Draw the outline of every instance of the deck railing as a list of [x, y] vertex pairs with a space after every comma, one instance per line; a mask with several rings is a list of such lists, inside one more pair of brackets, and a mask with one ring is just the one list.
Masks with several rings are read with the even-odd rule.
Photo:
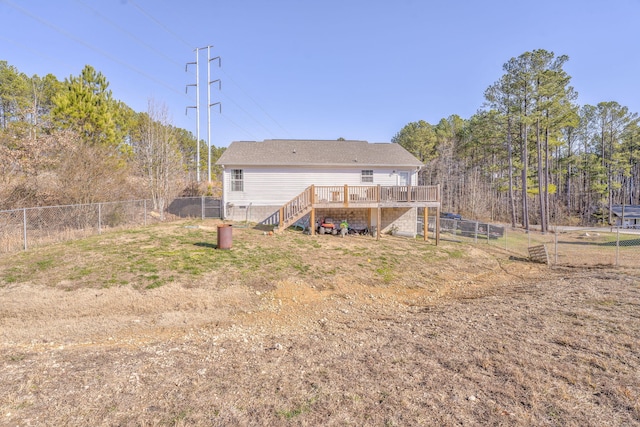
[[318, 186], [312, 185], [283, 205], [279, 211], [279, 229], [285, 229], [307, 213], [313, 207], [328, 207], [332, 206], [339, 207], [364, 207], [387, 206], [399, 203], [407, 203], [414, 202], [418, 203], [439, 202], [439, 186], [383, 186], [379, 185], [359, 186], [350, 186], [346, 185], [336, 186]]
[[328, 204], [386, 203], [405, 202], [439, 202], [439, 189], [437, 185], [432, 186], [345, 186], [314, 186], [314, 192], [315, 198], [313, 203]]
[[312, 198], [313, 194], [312, 190], [314, 186], [310, 186], [298, 195], [289, 201], [280, 208], [280, 226], [283, 227], [290, 225], [310, 208], [313, 202]]

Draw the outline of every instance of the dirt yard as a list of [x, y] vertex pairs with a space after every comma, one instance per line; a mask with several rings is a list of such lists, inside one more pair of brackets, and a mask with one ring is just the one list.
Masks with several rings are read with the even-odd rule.
[[[495, 247], [427, 242], [386, 236], [378, 242], [370, 237], [309, 236], [289, 231], [272, 237], [253, 229], [234, 229], [232, 250], [214, 250], [215, 224], [166, 224], [131, 233], [106, 234], [77, 244], [63, 244], [0, 257], [0, 426], [215, 426], [292, 425], [415, 426], [419, 425], [590, 426], [640, 425], [640, 269], [554, 269], [515, 258]], [[188, 269], [191, 261], [203, 267], [195, 272]]]

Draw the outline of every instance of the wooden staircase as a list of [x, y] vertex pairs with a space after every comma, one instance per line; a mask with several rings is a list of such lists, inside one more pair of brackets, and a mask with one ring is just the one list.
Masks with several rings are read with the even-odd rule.
[[284, 230], [292, 225], [301, 218], [310, 212], [313, 204], [314, 186], [312, 185], [286, 203], [280, 208], [279, 215], [280, 220], [278, 226], [275, 231], [279, 232]]

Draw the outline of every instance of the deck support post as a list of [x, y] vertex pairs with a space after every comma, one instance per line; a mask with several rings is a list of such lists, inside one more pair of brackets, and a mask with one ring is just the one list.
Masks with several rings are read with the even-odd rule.
[[423, 218], [423, 233], [424, 241], [428, 241], [428, 217], [429, 209], [428, 207], [424, 207]]
[[376, 240], [380, 240], [380, 236], [382, 231], [381, 214], [381, 208], [382, 207], [378, 206], [377, 211], [377, 221], [376, 236]]
[[316, 228], [315, 226], [316, 222], [315, 215], [315, 207], [316, 200], [315, 185], [312, 184], [310, 187], [310, 202], [311, 206], [310, 217], [309, 225], [310, 231], [310, 235], [315, 235]]
[[316, 228], [315, 226], [316, 222], [315, 217], [315, 208], [313, 207], [311, 208], [309, 225], [310, 231], [310, 235], [315, 235]]

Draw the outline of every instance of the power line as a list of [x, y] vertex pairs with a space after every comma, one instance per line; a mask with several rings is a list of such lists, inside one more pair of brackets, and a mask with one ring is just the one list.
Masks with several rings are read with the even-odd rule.
[[63, 35], [95, 52], [100, 54], [110, 60], [124, 66], [148, 79], [153, 81], [178, 94], [183, 95], [182, 93], [169, 84], [158, 79], [148, 74], [110, 54], [90, 44], [68, 32], [56, 26], [42, 18], [18, 6], [7, 0], [2, 0], [13, 8], [39, 22], [47, 26]]
[[66, 65], [71, 68], [72, 64], [61, 60], [58, 56], [50, 56], [46, 54], [32, 48], [15, 40], [9, 39], [4, 36], [0, 36], [0, 39], [8, 42], [13, 44], [19, 48], [27, 50], [40, 57], [50, 62], [55, 62]]
[[[133, 4], [138, 10], [170, 34], [187, 46], [192, 49], [192, 45], [190, 44], [177, 34], [171, 30], [157, 19], [143, 9], [136, 3], [132, 0], [129, 0], [129, 3]], [[290, 137], [292, 137], [287, 130], [274, 118], [254, 99], [223, 69], [223, 73], [257, 106], [262, 112]], [[224, 95], [229, 99], [244, 112], [272, 135], [275, 135], [270, 131], [256, 119], [251, 116], [248, 112], [241, 107], [227, 95]]]
[[291, 134], [277, 121], [254, 99], [250, 95], [223, 69], [223, 72], [243, 93], [246, 96], [268, 117], [281, 129], [291, 138], [292, 138]]
[[226, 94], [225, 92], [221, 92], [222, 96], [223, 96], [233, 103], [238, 108], [243, 112], [256, 123], [266, 131], [272, 136], [275, 138], [275, 134], [258, 120], [254, 117], [233, 99]]
[[222, 116], [234, 126], [248, 135], [253, 139], [258, 140], [256, 136], [246, 129], [238, 124], [234, 121], [228, 116], [223, 113], [221, 113]]
[[[169, 28], [145, 10], [134, 1], [132, 0], [127, 0], [130, 3], [149, 19], [151, 20], [168, 33], [174, 37], [186, 46], [192, 49], [192, 45], [179, 35], [174, 32]], [[287, 130], [274, 118], [254, 99], [223, 69], [223, 72], [257, 107], [283, 131], [290, 137], [292, 137]], [[239, 108], [253, 120], [266, 130], [269, 134], [274, 135], [270, 130], [238, 104], [238, 103], [229, 96], [223, 93], [223, 95], [234, 103]]]
[[192, 45], [181, 37], [166, 26], [162, 24], [162, 23], [147, 12], [140, 6], [132, 0], [128, 0], [128, 3], [131, 3], [135, 7], [143, 14], [148, 18], [154, 22], [168, 33], [175, 37], [175, 38], [183, 43], [186, 47], [192, 48]]
[[174, 65], [181, 66], [181, 64], [176, 61], [172, 58], [168, 56], [161, 51], [150, 45], [139, 38], [135, 35], [102, 14], [97, 10], [81, 0], [74, 0], [90, 10], [96, 15], [116, 29], [129, 37], [134, 40], [140, 45], [144, 47], [158, 55]]

